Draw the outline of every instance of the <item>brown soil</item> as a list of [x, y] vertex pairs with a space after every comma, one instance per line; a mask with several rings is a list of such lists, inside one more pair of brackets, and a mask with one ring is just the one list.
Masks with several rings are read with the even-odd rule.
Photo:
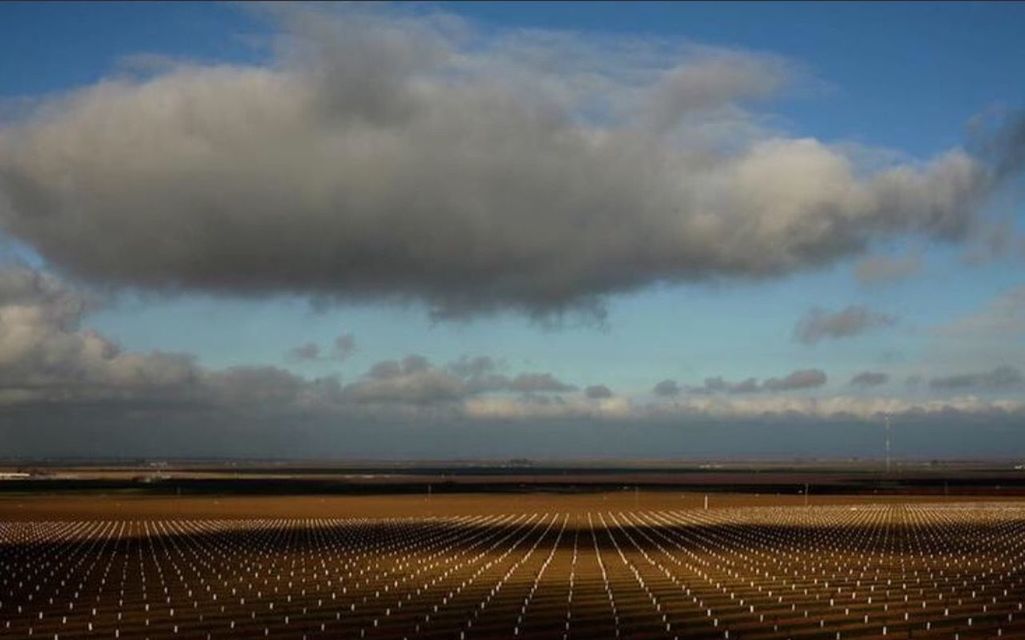
[[710, 507], [833, 505], [929, 502], [1014, 502], [1016, 498], [993, 496], [892, 496], [811, 495], [807, 499], [802, 495], [703, 493], [625, 490], [610, 492], [558, 494], [532, 493], [400, 495], [286, 496], [171, 496], [124, 493], [100, 494], [40, 494], [0, 495], [0, 520], [80, 520], [202, 518], [244, 519], [255, 518], [300, 518], [409, 517], [551, 512], [585, 513], [591, 511], [703, 508], [706, 494]]

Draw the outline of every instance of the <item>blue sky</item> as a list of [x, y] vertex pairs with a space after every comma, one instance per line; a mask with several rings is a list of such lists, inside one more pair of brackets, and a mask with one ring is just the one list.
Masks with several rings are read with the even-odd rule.
[[[266, 287], [238, 272], [217, 274], [195, 286], [186, 274], [172, 290], [132, 276], [134, 267], [116, 268], [117, 259], [81, 259], [74, 241], [8, 222], [6, 238], [36, 269], [55, 273], [78, 289], [110, 293], [109, 303], [81, 317], [79, 330], [94, 329], [128, 353], [188, 353], [207, 371], [244, 366], [279, 367], [305, 379], [338, 374], [343, 384], [357, 383], [375, 363], [421, 353], [438, 367], [464, 356], [488, 355], [510, 377], [520, 372], [546, 372], [579, 388], [602, 384], [633, 403], [648, 403], [654, 384], [669, 378], [686, 388], [718, 375], [730, 381], [782, 377], [799, 370], [823, 370], [829, 381], [795, 396], [875, 395], [890, 398], [967, 396], [1002, 399], [1021, 397], [1015, 385], [948, 390], [941, 384], [911, 390], [903, 381], [913, 374], [927, 380], [1025, 366], [1023, 310], [1000, 311], [1016, 322], [997, 349], [980, 331], [945, 333], [945, 328], [983, 313], [1022, 284], [1022, 181], [1015, 177], [975, 207], [972, 227], [947, 240], [942, 232], [873, 233], [865, 245], [769, 273], [699, 277], [655, 272], [632, 285], [597, 290], [607, 312], [604, 322], [570, 320], [556, 327], [533, 319], [509, 299], [452, 321], [432, 318], [430, 295], [415, 289], [399, 303], [390, 295], [355, 296], [340, 288], [337, 303], [314, 309], [303, 287]], [[578, 43], [665, 43], [669, 50], [696, 45], [739, 54], [762, 65], [782, 60], [787, 68], [784, 86], [752, 99], [738, 98], [707, 118], [756, 127], [755, 139], [813, 140], [850, 157], [918, 170], [946, 152], [977, 145], [972, 122], [1010, 120], [1025, 102], [1020, 66], [1025, 57], [1025, 10], [1011, 3], [687, 3], [444, 3], [384, 10], [374, 20], [424, 21], [455, 16], [485, 44], [539, 32], [571, 34]], [[45, 109], [114, 77], [138, 84], [185, 67], [273, 68], [282, 63], [274, 44], [282, 33], [296, 38], [290, 17], [233, 4], [13, 3], [0, 6], [0, 152], [5, 131], [29, 131]], [[849, 308], [865, 310], [881, 321], [807, 343], [795, 339], [796, 325], [814, 309], [837, 315]], [[866, 285], [855, 276], [858, 263], [882, 257], [916, 262], [913, 273]], [[351, 334], [357, 347], [347, 359], [298, 360], [288, 355], [292, 348], [312, 341], [326, 352], [339, 334]], [[847, 381], [864, 371], [886, 372], [890, 383], [873, 389], [852, 389]], [[998, 251], [983, 241], [998, 222], [1008, 246]], [[19, 146], [6, 161], [23, 169], [28, 152]], [[598, 64], [616, 68], [620, 61], [599, 57]], [[222, 276], [227, 285], [207, 285]]]

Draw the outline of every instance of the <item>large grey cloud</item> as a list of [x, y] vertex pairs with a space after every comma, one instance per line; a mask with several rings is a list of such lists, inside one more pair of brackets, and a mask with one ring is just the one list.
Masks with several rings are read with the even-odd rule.
[[814, 344], [824, 339], [839, 339], [853, 337], [874, 328], [890, 326], [896, 323], [897, 318], [891, 315], [872, 311], [865, 306], [851, 305], [839, 311], [833, 312], [819, 308], [810, 309], [798, 322], [794, 330], [794, 338], [805, 344]]
[[813, 268], [862, 251], [874, 238], [908, 234], [949, 241], [965, 235], [1003, 167], [956, 148], [928, 160], [867, 171], [841, 146], [767, 130], [746, 104], [770, 96], [794, 76], [793, 65], [772, 56], [686, 44], [680, 46], [558, 33], [502, 31], [486, 37], [451, 16], [411, 18], [399, 11], [276, 9], [281, 30], [275, 58], [265, 66], [186, 63], [156, 70], [143, 78], [113, 77], [63, 96], [43, 99], [28, 115], [0, 129], [0, 225], [60, 267], [96, 281], [162, 290], [186, 289], [243, 294], [298, 293], [318, 299], [423, 299], [440, 318], [510, 308], [542, 317], [571, 308], [600, 312], [603, 296], [660, 282], [770, 277]]

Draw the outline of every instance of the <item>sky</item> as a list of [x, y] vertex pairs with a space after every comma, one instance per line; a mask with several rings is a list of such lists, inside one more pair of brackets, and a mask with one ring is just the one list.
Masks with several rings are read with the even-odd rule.
[[1025, 85], [1020, 81], [1025, 7], [1011, 3], [425, 3], [409, 5], [262, 5], [183, 3], [3, 3], [0, 14], [0, 457], [221, 457], [383, 459], [880, 457], [887, 416], [898, 458], [1025, 457], [1025, 182]]

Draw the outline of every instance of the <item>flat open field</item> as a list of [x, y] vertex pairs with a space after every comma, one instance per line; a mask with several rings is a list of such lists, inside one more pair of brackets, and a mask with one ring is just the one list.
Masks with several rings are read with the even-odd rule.
[[707, 510], [699, 493], [621, 491], [583, 494], [473, 494], [366, 496], [293, 496], [7, 495], [0, 498], [0, 637], [93, 638], [516, 638], [970, 638], [1025, 637], [1025, 502], [962, 497], [828, 496], [804, 496], [713, 494]]
[[142, 492], [125, 492], [66, 494], [0, 493], [0, 521], [85, 520], [160, 520], [181, 518], [202, 519], [311, 518], [377, 518], [488, 515], [509, 513], [562, 512], [577, 514], [602, 511], [648, 511], [704, 508], [706, 495], [710, 509], [761, 506], [804, 506], [987, 502], [1025, 505], [1024, 498], [985, 495], [967, 496], [836, 495], [756, 494], [618, 490], [610, 492], [562, 493], [527, 492], [490, 494], [486, 493], [367, 495], [260, 495], [172, 496]]

